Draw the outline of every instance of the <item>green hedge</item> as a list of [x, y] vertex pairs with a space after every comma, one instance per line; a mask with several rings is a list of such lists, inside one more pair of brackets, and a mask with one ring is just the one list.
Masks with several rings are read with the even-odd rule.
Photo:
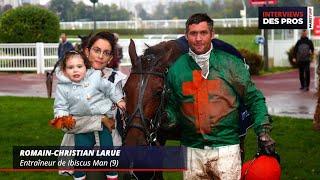
[[248, 51], [250, 50], [244, 49], [239, 49], [239, 51], [244, 58], [245, 58], [246, 62], [249, 66], [249, 71], [251, 75], [259, 75], [259, 71], [261, 71], [263, 67], [263, 61], [261, 55]]
[[[121, 29], [100, 29], [96, 30], [96, 32], [106, 30], [117, 33], [121, 35], [133, 35], [152, 34], [183, 34], [185, 29], [184, 28], [174, 29], [176, 28], [172, 28], [170, 29]], [[251, 27], [243, 28], [242, 27], [236, 28], [224, 28], [218, 27], [216, 28], [215, 29], [215, 33], [218, 34], [260, 34], [260, 30], [259, 29], [255, 27]], [[92, 30], [87, 29], [83, 30], [59, 30], [69, 35], [74, 35], [74, 36], [78, 35], [82, 35], [91, 34], [89, 33], [93, 31]]]
[[28, 5], [20, 7], [8, 11], [3, 14], [0, 19], [0, 42], [9, 43], [25, 43], [44, 42], [48, 43], [49, 42], [58, 42], [59, 38], [59, 20], [57, 16], [52, 12], [44, 8], [37, 6]]

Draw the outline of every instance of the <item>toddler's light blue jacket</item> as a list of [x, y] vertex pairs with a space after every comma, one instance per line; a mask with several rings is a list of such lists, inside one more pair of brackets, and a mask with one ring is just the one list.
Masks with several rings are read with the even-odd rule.
[[66, 116], [64, 115], [82, 116], [86, 116], [107, 114], [112, 113], [111, 107], [113, 102], [116, 103], [120, 101], [123, 97], [122, 91], [116, 88], [115, 84], [111, 82], [106, 78], [102, 76], [102, 72], [99, 70], [88, 69], [85, 78], [81, 82], [77, 83], [73, 82], [65, 76], [62, 71], [58, 70], [56, 74], [58, 81], [55, 94], [54, 109], [54, 113], [55, 117]]

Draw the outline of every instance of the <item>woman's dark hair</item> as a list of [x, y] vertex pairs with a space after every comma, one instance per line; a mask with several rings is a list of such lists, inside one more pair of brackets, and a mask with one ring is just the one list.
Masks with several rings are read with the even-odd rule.
[[103, 31], [99, 32], [92, 36], [89, 41], [87, 45], [87, 48], [90, 49], [91, 49], [91, 48], [96, 41], [100, 39], [107, 40], [110, 44], [112, 49], [111, 50], [112, 54], [114, 54], [116, 42], [116, 40], [115, 36], [111, 33], [107, 31]]
[[194, 24], [198, 24], [202, 22], [207, 22], [210, 30], [213, 31], [213, 20], [205, 13], [197, 13], [192, 15], [191, 15], [186, 22], [186, 32], [188, 32], [189, 28], [190, 25]]
[[91, 67], [91, 65], [87, 57], [81, 52], [72, 50], [73, 51], [70, 51], [66, 52], [62, 60], [60, 67], [63, 72], [66, 68], [66, 63], [68, 59], [74, 56], [79, 56], [83, 59], [84, 63], [85, 67], [86, 65], [86, 69], [92, 68]]

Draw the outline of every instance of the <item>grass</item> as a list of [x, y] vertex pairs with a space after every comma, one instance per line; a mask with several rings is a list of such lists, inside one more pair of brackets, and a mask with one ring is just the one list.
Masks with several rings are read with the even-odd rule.
[[232, 45], [238, 49], [245, 48], [243, 49], [247, 49], [252, 52], [257, 53], [259, 52], [259, 47], [255, 42], [255, 36], [257, 35], [219, 35], [219, 37], [218, 38], [226, 42], [227, 42]]
[[[52, 118], [53, 114], [52, 109], [53, 102], [51, 99], [39, 98], [5, 97], [0, 97], [0, 120], [1, 124], [0, 129], [0, 168], [12, 168], [12, 146], [17, 145], [59, 145], [63, 134], [59, 131], [52, 128], [48, 125], [48, 120]], [[277, 141], [277, 150], [281, 156], [282, 172], [282, 179], [318, 179], [320, 176], [320, 155], [319, 151], [320, 147], [320, 133], [311, 130], [311, 120], [307, 120], [284, 117], [274, 117], [272, 137]], [[0, 172], [0, 179], [70, 179], [70, 177], [64, 177], [60, 176], [55, 172]], [[251, 129], [246, 140], [246, 160], [251, 159], [254, 155], [256, 151], [256, 139]], [[175, 172], [165, 173], [165, 179], [182, 179], [182, 173]], [[168, 145], [179, 145], [178, 141], [169, 141]]]
[[[54, 101], [42, 98], [31, 98], [9, 97], [0, 97], [0, 118], [1, 124], [0, 131], [0, 168], [8, 168], [12, 167], [12, 146], [17, 145], [39, 145], [43, 146], [48, 145], [58, 145], [62, 138], [62, 133], [52, 128], [48, 125], [48, 120], [53, 117], [53, 112], [52, 107]], [[55, 179], [64, 178], [59, 176], [54, 172], [42, 172], [38, 173], [26, 172], [0, 172], [0, 179]]]
[[[319, 163], [320, 155], [319, 150], [320, 146], [319, 142], [320, 138], [320, 133], [312, 130], [312, 120], [299, 119], [286, 117], [273, 117], [273, 126], [272, 137], [276, 140], [277, 144], [276, 148], [281, 157], [282, 173], [282, 179], [307, 179], [309, 180], [314, 179], [318, 179], [320, 176], [320, 161]], [[254, 136], [252, 131], [250, 131], [247, 137], [246, 142], [246, 159], [252, 159], [255, 153], [256, 145], [256, 139]]]

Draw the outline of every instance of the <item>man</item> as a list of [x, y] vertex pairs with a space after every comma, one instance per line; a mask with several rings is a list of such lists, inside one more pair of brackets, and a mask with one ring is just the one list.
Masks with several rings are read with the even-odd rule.
[[293, 53], [294, 58], [293, 60], [295, 63], [296, 61], [299, 68], [299, 77], [301, 86], [300, 89], [305, 91], [309, 91], [310, 77], [310, 68], [311, 56], [314, 52], [314, 46], [312, 42], [307, 36], [307, 30], [303, 30], [301, 33], [301, 37], [297, 42], [294, 48], [294, 55]]
[[181, 143], [187, 147], [188, 151], [188, 169], [184, 173], [184, 179], [240, 179], [241, 171], [241, 163], [239, 143], [239, 108], [240, 100], [244, 102], [252, 115], [255, 132], [258, 136], [260, 151], [262, 153], [270, 154], [274, 153], [274, 141], [270, 138], [269, 134], [271, 127], [264, 97], [251, 81], [249, 73], [241, 59], [224, 51], [212, 47], [211, 41], [214, 37], [213, 26], [213, 22], [207, 14], [194, 14], [186, 21], [186, 30], [185, 35], [189, 45], [189, 52], [179, 57], [170, 68], [167, 77], [167, 84], [169, 89], [168, 100], [166, 110], [170, 128], [178, 123], [181, 129]]
[[67, 37], [65, 33], [62, 33], [60, 37], [61, 38], [61, 42], [59, 43], [58, 52], [58, 60], [62, 59], [65, 53], [69, 51], [74, 50], [74, 48], [72, 44], [68, 41], [67, 42]]

